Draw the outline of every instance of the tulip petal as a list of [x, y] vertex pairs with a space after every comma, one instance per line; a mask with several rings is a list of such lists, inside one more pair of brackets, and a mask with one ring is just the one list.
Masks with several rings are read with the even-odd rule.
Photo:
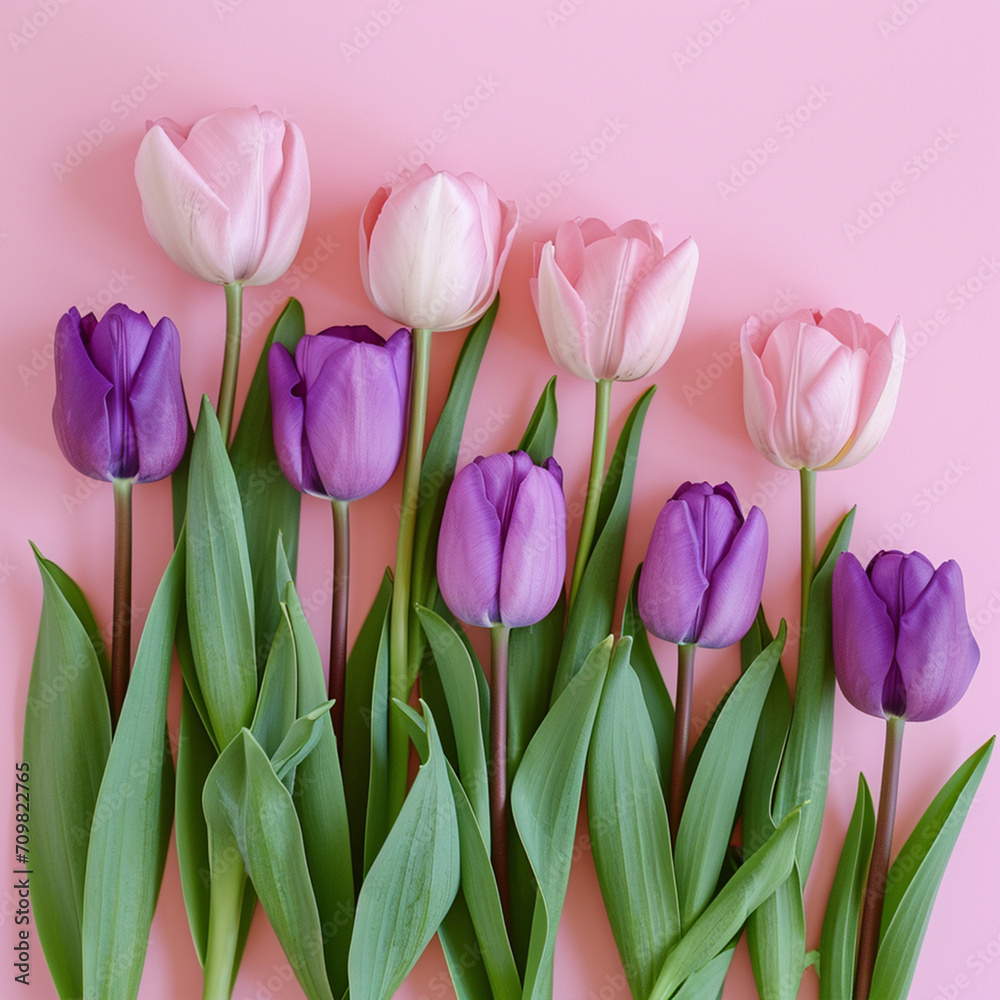
[[750, 315], [741, 329], [740, 345], [743, 373], [743, 396], [745, 423], [752, 442], [757, 450], [773, 464], [787, 468], [795, 468], [779, 452], [774, 435], [774, 428], [777, 412], [777, 404], [774, 390], [765, 373], [759, 356], [765, 341], [760, 320], [756, 315]]
[[370, 283], [370, 272], [369, 247], [372, 233], [382, 209], [391, 193], [391, 188], [387, 185], [382, 185], [370, 198], [364, 210], [359, 225], [361, 276], [365, 292], [370, 301], [375, 302]]
[[906, 719], [914, 721], [923, 721], [935, 718], [950, 710], [960, 699], [970, 684], [980, 658], [980, 652], [967, 621], [962, 574], [955, 561], [947, 561], [940, 566], [929, 583], [902, 615], [896, 646], [896, 658], [906, 694]]
[[856, 708], [875, 717], [884, 717], [883, 695], [886, 678], [893, 666], [896, 641], [895, 630], [885, 605], [876, 593], [859, 561], [852, 553], [842, 553], [834, 568], [832, 587], [832, 624], [834, 659], [837, 680], [847, 700]]
[[[767, 559], [768, 533], [766, 518], [757, 506], [751, 508], [743, 525], [738, 529], [728, 550], [711, 572], [711, 581], [697, 638], [698, 645], [710, 648], [722, 648], [739, 641], [750, 628], [760, 603]], [[729, 504], [723, 497], [711, 497], [707, 509], [718, 509], [718, 502]], [[706, 532], [708, 539], [713, 535]]]
[[[566, 527], [566, 509], [563, 494], [554, 476], [544, 468], [532, 466], [519, 484], [505, 532], [499, 593], [499, 610], [502, 623], [509, 627], [524, 627], [541, 621], [554, 607], [563, 588], [566, 565], [565, 539]], [[518, 452], [529, 462], [531, 458], [523, 452]]]
[[440, 592], [450, 610], [464, 623], [488, 627], [499, 622], [499, 585], [501, 569], [501, 542], [500, 521], [495, 509], [486, 496], [483, 476], [477, 464], [473, 463], [463, 468], [456, 476], [450, 488], [442, 519], [437, 556], [437, 573]]
[[578, 227], [582, 240], [586, 246], [597, 241], [614, 237], [616, 234], [613, 229], [601, 220], [592, 217], [577, 221], [573, 224]]
[[905, 554], [897, 550], [880, 551], [870, 562], [867, 573], [874, 591], [885, 606], [893, 627], [897, 627], [904, 611], [913, 604], [933, 578], [935, 572], [932, 562], [919, 552]]
[[560, 366], [575, 376], [593, 381], [599, 378], [587, 361], [586, 335], [587, 321], [586, 308], [582, 300], [555, 262], [555, 251], [552, 243], [547, 243], [543, 249], [538, 278], [531, 281], [531, 288], [544, 338], [553, 360]]
[[490, 281], [480, 284], [484, 290], [474, 301], [463, 317], [453, 321], [450, 327], [438, 327], [443, 331], [450, 329], [460, 329], [477, 321], [489, 307], [498, 291], [503, 272], [508, 258], [519, 223], [519, 209], [514, 201], [500, 202], [500, 221], [501, 225], [497, 252], [495, 256], [495, 263], [484, 277], [489, 277]]
[[298, 491], [322, 496], [322, 486], [317, 477], [307, 477], [303, 464], [303, 453], [309, 449], [303, 434], [304, 420], [304, 399], [299, 372], [288, 350], [280, 342], [271, 346], [268, 357], [268, 378], [272, 405], [274, 445], [278, 461], [286, 478]]
[[[555, 264], [571, 285], [575, 286], [583, 272], [585, 243], [581, 227], [577, 222], [571, 220], [563, 223], [558, 227], [553, 244], [555, 257]], [[594, 223], [598, 220], [588, 220]], [[535, 271], [536, 275], [538, 271], [537, 265]], [[610, 230], [606, 235], [611, 235]]]
[[714, 492], [706, 496], [701, 511], [702, 520], [701, 531], [703, 542], [702, 565], [706, 576], [711, 580], [717, 568], [731, 548], [744, 523], [741, 513], [734, 511], [732, 503], [728, 496], [719, 495]]
[[637, 239], [646, 244], [657, 258], [663, 257], [662, 235], [660, 228], [642, 220], [635, 219], [627, 221], [613, 230], [616, 235], [631, 239]]
[[164, 316], [152, 330], [140, 365], [132, 381], [129, 399], [137, 453], [137, 482], [151, 482], [164, 478], [175, 470], [183, 456], [187, 444], [189, 420], [180, 374], [180, 339], [177, 329], [171, 320]]

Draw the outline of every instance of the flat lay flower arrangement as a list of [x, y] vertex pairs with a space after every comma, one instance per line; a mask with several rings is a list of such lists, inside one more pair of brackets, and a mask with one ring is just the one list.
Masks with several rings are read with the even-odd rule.
[[[35, 551], [45, 593], [25, 713], [24, 756], [32, 771], [32, 904], [39, 939], [60, 998], [136, 998], [172, 831], [186, 912], [207, 1000], [230, 998], [258, 902], [309, 1000], [391, 998], [436, 934], [460, 1000], [551, 999], [554, 958], [584, 786], [591, 844], [604, 905], [632, 995], [643, 1000], [717, 999], [744, 930], [760, 998], [794, 998], [810, 964], [829, 1000], [899, 1000], [907, 996], [936, 894], [994, 743], [975, 749], [928, 804], [895, 858], [891, 854], [904, 726], [934, 720], [959, 702], [979, 664], [958, 564], [914, 552], [880, 551], [864, 566], [850, 550], [853, 509], [834, 525], [816, 524], [816, 495], [827, 473], [868, 460], [888, 431], [904, 371], [905, 334], [898, 318], [883, 330], [846, 308], [791, 313], [771, 329], [751, 315], [740, 333], [746, 427], [753, 445], [775, 466], [800, 472], [801, 566], [797, 607], [762, 606], [770, 530], [762, 510], [692, 468], [652, 523], [630, 527], [650, 540], [641, 566], [622, 565], [640, 442], [655, 385], [634, 399], [629, 384], [659, 371], [681, 337], [700, 258], [694, 239], [671, 240], [654, 222], [570, 219], [535, 248], [530, 291], [544, 341], [561, 375], [594, 383], [593, 447], [578, 539], [569, 546], [554, 377], [543, 390], [516, 449], [459, 463], [465, 418], [498, 310], [503, 269], [518, 233], [519, 210], [479, 177], [420, 168], [383, 186], [358, 210], [361, 280], [385, 330], [307, 315], [289, 298], [257, 358], [242, 358], [242, 287], [277, 281], [291, 265], [305, 230], [310, 192], [305, 138], [281, 115], [252, 108], [224, 110], [186, 127], [165, 119], [150, 125], [136, 153], [135, 174], [148, 231], [176, 266], [224, 289], [227, 316], [223, 370], [197, 386], [180, 384], [184, 331], [121, 302], [97, 316], [68, 303], [56, 327], [53, 425], [60, 450], [80, 474], [109, 483], [114, 513], [114, 630], [108, 650], [81, 587], [46, 553]], [[824, 819], [837, 684], [852, 707], [887, 721], [877, 805], [862, 774], [821, 928], [807, 928], [803, 898]], [[132, 603], [132, 485], [172, 477], [174, 547], [132, 656]], [[301, 504], [330, 503], [333, 537], [330, 652], [319, 650], [296, 586]], [[351, 536], [350, 503], [384, 488], [402, 461], [395, 558], [374, 594], [351, 587], [351, 562], [366, 543]], [[691, 703], [698, 648], [739, 647], [740, 671], [695, 739]], [[431, 427], [427, 391], [437, 337], [463, 337], [445, 406]], [[175, 759], [166, 722], [173, 662], [184, 687]], [[676, 689], [668, 688], [648, 635], [676, 646]], [[608, 441], [612, 393], [632, 406], [615, 442]], [[239, 366], [256, 366], [241, 413], [235, 405]], [[364, 620], [352, 644], [347, 623], [352, 602]], [[800, 636], [795, 663], [784, 652], [790, 627]], [[624, 608], [616, 607], [619, 580], [632, 580]]]

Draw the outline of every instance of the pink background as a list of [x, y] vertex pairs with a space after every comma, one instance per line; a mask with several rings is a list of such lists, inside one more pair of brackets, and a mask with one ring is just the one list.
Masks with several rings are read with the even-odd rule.
[[[19, 760], [24, 704], [41, 594], [27, 539], [77, 577], [102, 621], [109, 621], [112, 526], [110, 488], [79, 477], [60, 456], [51, 429], [53, 327], [70, 304], [102, 311], [115, 300], [174, 319], [181, 332], [188, 403], [216, 390], [222, 349], [223, 294], [177, 270], [146, 234], [131, 172], [145, 120], [167, 115], [187, 124], [216, 109], [254, 103], [280, 110], [301, 126], [308, 148], [315, 194], [296, 270], [270, 287], [249, 290], [242, 392], [267, 329], [288, 294], [301, 297], [311, 333], [333, 323], [368, 322], [385, 334], [394, 328], [366, 302], [358, 272], [357, 220], [370, 193], [405, 160], [480, 173], [525, 213], [502, 285], [503, 303], [470, 411], [464, 457], [514, 447], [537, 395], [553, 369], [527, 291], [533, 241], [547, 239], [566, 217], [595, 215], [615, 226], [633, 216], [660, 222], [670, 246], [691, 234], [702, 249], [686, 332], [663, 371], [645, 430], [625, 560], [627, 576], [642, 557], [658, 507], [683, 479], [731, 480], [746, 503], [759, 503], [771, 522], [771, 548], [765, 598], [772, 617], [797, 615], [797, 490], [793, 475], [772, 467], [752, 449], [743, 426], [739, 365], [733, 346], [748, 311], [771, 321], [795, 308], [846, 306], [884, 329], [900, 314], [911, 345], [895, 419], [883, 445], [860, 467], [820, 476], [819, 525], [823, 538], [852, 502], [859, 505], [853, 550], [864, 560], [884, 546], [959, 560], [983, 662], [965, 700], [945, 718], [906, 730], [896, 848], [952, 769], [997, 729], [1000, 579], [994, 499], [998, 492], [996, 317], [1000, 305], [997, 99], [1000, 11], [993, 2], [709, 0], [668, 5], [634, 0], [518, 0], [489, 9], [452, 0], [345, 0], [335, 3], [187, 0], [159, 6], [61, 0], [8, 0], [0, 20], [4, 155], [0, 180], [0, 264], [4, 291], [0, 375], [5, 511], [0, 539], [0, 588], [7, 653], [0, 762]], [[995, 857], [1000, 765], [994, 760], [975, 801], [940, 892], [912, 990], [914, 998], [1000, 997], [1000, 905]], [[607, 999], [627, 995], [582, 826], [556, 958], [556, 997]], [[823, 837], [808, 893], [809, 945], [814, 946], [860, 769], [877, 785], [883, 728], [837, 696], [831, 788]], [[200, 996], [200, 976], [186, 925], [172, 847], [140, 993], [149, 1000]], [[400, 487], [399, 473], [381, 495], [355, 504], [354, 632], [394, 546], [388, 524]], [[135, 600], [145, 613], [170, 550], [168, 484], [138, 489]], [[561, 374], [558, 450], [571, 503], [584, 490], [592, 408], [592, 387]], [[328, 632], [329, 516], [324, 504], [305, 499], [300, 581], [322, 649]], [[301, 996], [266, 921], [258, 912], [235, 997]], [[698, 728], [738, 667], [734, 650], [700, 657], [694, 699]], [[453, 995], [435, 942], [399, 994], [411, 1000], [436, 1000]], [[432, 411], [441, 405], [461, 336], [441, 335], [435, 341]], [[725, 993], [727, 1000], [753, 996], [747, 953], [741, 944]], [[613, 433], [646, 383], [617, 385], [613, 399]], [[0, 942], [9, 957], [14, 935], [9, 892], [1, 886]], [[56, 996], [36, 946], [30, 997]], [[12, 820], [4, 818], [0, 857], [12, 858]], [[663, 670], [673, 686], [673, 651], [661, 645]], [[811, 972], [799, 996], [817, 995]]]

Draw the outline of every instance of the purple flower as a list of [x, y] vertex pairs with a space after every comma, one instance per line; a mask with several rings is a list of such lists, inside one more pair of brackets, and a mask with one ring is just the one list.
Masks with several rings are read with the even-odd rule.
[[387, 482], [399, 461], [403, 443], [409, 383], [410, 331], [401, 328], [387, 341], [366, 326], [331, 327], [314, 336], [303, 337], [296, 346], [294, 359], [282, 344], [273, 344], [268, 358], [275, 448], [283, 473], [298, 490], [320, 497], [348, 501], [372, 494]]
[[566, 510], [562, 487], [562, 470], [552, 457], [537, 467], [526, 452], [518, 451], [477, 458], [458, 473], [450, 489], [445, 506], [438, 545], [437, 568], [440, 591], [448, 607], [462, 621], [472, 625], [522, 627], [537, 623], [554, 608], [564, 583], [566, 560], [565, 542]]
[[893, 550], [876, 553], [865, 571], [856, 557], [848, 552], [840, 555], [833, 574], [832, 613], [834, 659], [839, 686], [852, 705], [869, 715], [919, 721], [934, 719], [951, 709], [966, 691], [981, 656], [967, 620], [961, 570], [953, 560], [946, 561], [936, 570], [924, 555]]
[[679, 644], [690, 644], [719, 649], [740, 640], [752, 623], [760, 601], [767, 555], [768, 534], [766, 521], [760, 509], [753, 506], [745, 521], [735, 492], [729, 484], [684, 483], [663, 507], [654, 527], [638, 586], [638, 609], [646, 628], [658, 637]]
[[172, 473], [180, 461], [187, 442], [188, 420], [179, 367], [179, 335], [172, 321], [164, 316], [154, 328], [145, 313], [137, 313], [117, 303], [98, 321], [92, 312], [83, 318], [74, 306], [60, 320], [55, 331], [54, 350], [56, 382], [53, 422], [58, 443], [68, 461], [83, 474], [98, 480], [156, 481]]

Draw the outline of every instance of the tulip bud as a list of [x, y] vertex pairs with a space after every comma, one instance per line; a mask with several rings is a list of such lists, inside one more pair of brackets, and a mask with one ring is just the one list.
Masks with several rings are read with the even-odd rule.
[[410, 331], [401, 328], [387, 341], [366, 326], [333, 327], [298, 341], [294, 359], [283, 345], [274, 343], [267, 358], [272, 401], [274, 442], [278, 461], [287, 479], [299, 490], [319, 497], [347, 501], [367, 496], [382, 487], [393, 473], [401, 453], [405, 431], [410, 361]]
[[563, 588], [566, 559], [565, 542], [566, 510], [562, 487], [562, 470], [552, 457], [537, 467], [526, 452], [518, 451], [477, 458], [458, 473], [450, 489], [445, 506], [438, 545], [437, 572], [441, 595], [455, 616], [470, 625], [522, 627], [538, 623], [553, 609]]
[[854, 554], [842, 553], [835, 567], [832, 584], [832, 620], [834, 661], [838, 682], [846, 698], [859, 710], [877, 717], [895, 717], [911, 721], [931, 720], [945, 713], [957, 703], [970, 683], [981, 656], [967, 620], [962, 574], [958, 565], [949, 559], [936, 570], [931, 562], [919, 552], [907, 554], [893, 550], [876, 553], [865, 571]]
[[665, 254], [660, 227], [633, 219], [614, 230], [595, 218], [561, 224], [554, 241], [535, 245], [534, 275], [529, 285], [547, 347], [555, 362], [575, 376], [591, 380], [634, 380], [659, 370], [674, 349], [686, 317], [698, 261], [698, 248], [690, 238]]
[[176, 264], [195, 277], [212, 283], [259, 285], [273, 282], [288, 269], [301, 243], [309, 207], [310, 183], [305, 147], [299, 128], [279, 115], [252, 107], [225, 110], [201, 119], [186, 133], [168, 117], [151, 124], [140, 146], [134, 169], [148, 231]]
[[727, 482], [714, 487], [706, 483], [684, 483], [662, 509], [655, 524], [640, 577], [637, 596], [640, 616], [647, 629], [659, 638], [683, 645], [693, 644], [711, 648], [722, 648], [740, 640], [750, 627], [759, 607], [766, 563], [768, 538], [767, 525], [762, 511], [755, 505], [744, 520], [736, 494]]
[[741, 352], [743, 361], [745, 418], [752, 443], [771, 463], [788, 468], [825, 469], [855, 465], [868, 455], [885, 436], [895, 406], [905, 353], [905, 337], [898, 318], [888, 336], [855, 313], [835, 308], [824, 316], [801, 310], [778, 324], [768, 335], [763, 333], [759, 317], [750, 316], [741, 330]]
[[412, 174], [380, 188], [369, 201], [360, 223], [361, 271], [365, 290], [372, 303], [388, 317], [413, 328], [441, 331], [460, 329], [478, 321], [494, 299], [518, 223], [518, 209], [513, 202], [500, 202], [490, 185], [473, 173], [433, 172], [426, 163]]
[[56, 386], [53, 420], [56, 437], [65, 457], [78, 471], [94, 479], [151, 482], [172, 474], [182, 457], [187, 443], [188, 419], [179, 366], [179, 335], [173, 323], [164, 316], [154, 328], [145, 313], [135, 313], [123, 304], [115, 304], [99, 322], [92, 313], [82, 318], [74, 306], [58, 322], [54, 343]]

